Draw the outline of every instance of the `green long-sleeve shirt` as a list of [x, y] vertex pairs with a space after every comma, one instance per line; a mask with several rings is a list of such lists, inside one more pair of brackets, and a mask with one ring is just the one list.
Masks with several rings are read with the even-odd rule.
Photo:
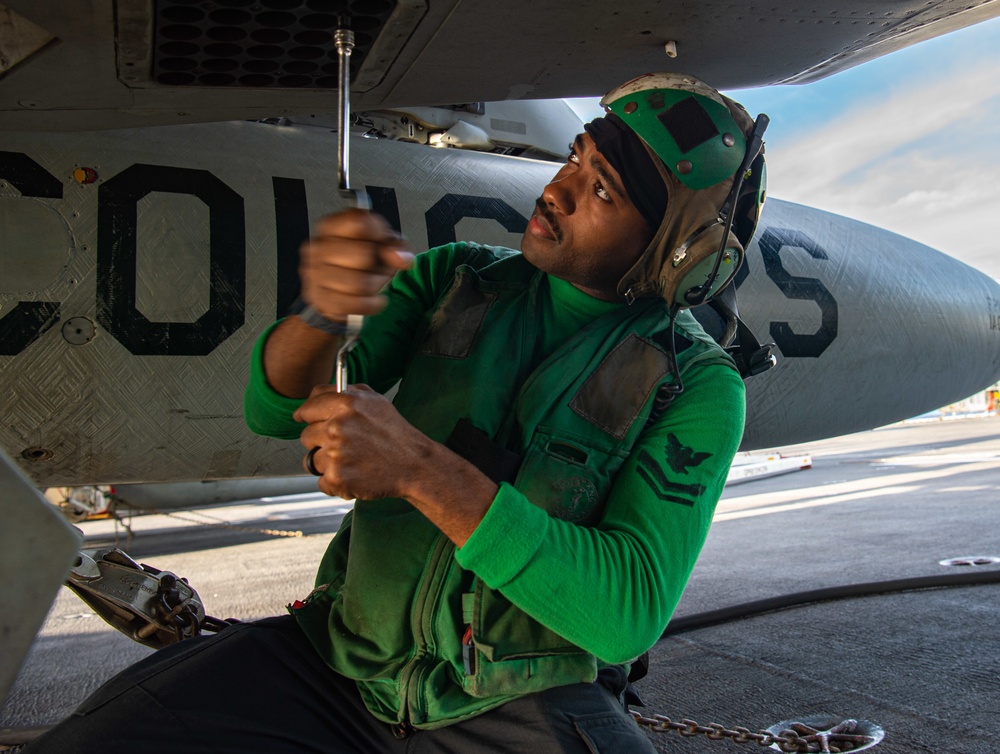
[[[657, 641], [678, 601], [705, 538], [729, 466], [743, 432], [744, 386], [734, 368], [686, 313], [677, 322], [678, 335], [691, 341], [696, 353], [684, 367], [684, 391], [658, 419], [641, 431], [611, 482], [599, 520], [583, 525], [553, 515], [513, 486], [504, 482], [483, 521], [465, 544], [451, 555], [457, 564], [547, 628], [605, 663], [626, 663]], [[399, 274], [388, 287], [389, 308], [368, 321], [351, 359], [352, 380], [383, 391], [405, 376], [417, 345], [415, 337], [453, 281], [455, 267], [482, 252], [478, 246], [455, 244], [418, 256], [412, 270]], [[616, 304], [595, 300], [562, 281], [548, 278], [536, 282], [538, 291], [531, 317], [524, 317], [525, 327], [538, 335], [528, 339], [534, 365], [545, 366], [548, 360], [569, 364], [573, 348], [586, 348], [587, 328], [626, 314]], [[266, 332], [255, 352], [245, 406], [248, 425], [256, 431], [276, 437], [296, 439], [302, 427], [290, 419], [301, 401], [282, 397], [268, 387], [260, 359]], [[405, 719], [428, 727], [490, 707], [523, 690], [507, 684], [493, 700], [428, 707], [423, 717], [412, 700], [394, 712], [395, 697], [376, 690], [365, 696], [374, 713], [390, 721]], [[332, 553], [321, 569], [319, 583], [326, 583], [347, 555]], [[332, 667], [359, 680], [379, 674], [339, 665], [335, 655]], [[436, 641], [436, 649], [443, 658], [461, 650], [455, 641]], [[387, 673], [397, 681], [404, 674], [398, 668]], [[489, 384], [474, 386], [477, 391], [491, 390]], [[361, 566], [378, 570], [378, 561]], [[381, 505], [362, 501], [359, 506]], [[412, 660], [414, 651], [402, 652]]]

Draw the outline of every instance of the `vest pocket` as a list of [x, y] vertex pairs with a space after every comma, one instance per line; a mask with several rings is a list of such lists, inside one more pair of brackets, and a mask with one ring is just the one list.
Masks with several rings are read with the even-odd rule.
[[465, 692], [477, 697], [531, 693], [555, 686], [579, 682], [591, 682], [596, 678], [597, 668], [596, 658], [524, 613], [498, 592], [490, 589], [476, 580], [471, 626], [471, 642], [467, 646], [469, 654], [465, 659], [462, 682]]
[[606, 495], [611, 485], [611, 480], [625, 459], [621, 453], [610, 452], [578, 438], [565, 435], [557, 436], [543, 430], [537, 430], [525, 455], [515, 486], [535, 505], [542, 508], [554, 517], [583, 525], [594, 525], [600, 520]]
[[[597, 675], [596, 658], [520, 610], [498, 591], [490, 589], [476, 579], [470, 614], [468, 596], [463, 601], [463, 622], [470, 621], [462, 636], [462, 662], [458, 669], [465, 692], [477, 697], [530, 693], [561, 685], [594, 681]], [[591, 526], [600, 520], [606, 493], [612, 479], [624, 460], [624, 454], [603, 448], [574, 434], [563, 432], [557, 435], [540, 427], [535, 432], [514, 485], [532, 502], [554, 517]]]

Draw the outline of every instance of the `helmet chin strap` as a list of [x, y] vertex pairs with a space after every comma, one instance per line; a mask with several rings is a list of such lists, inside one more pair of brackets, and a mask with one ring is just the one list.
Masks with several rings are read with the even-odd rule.
[[670, 203], [676, 199], [671, 194], [672, 183], [670, 174], [656, 153], [646, 142], [642, 140], [642, 145], [650, 156], [653, 164], [668, 190], [667, 211], [646, 248], [633, 266], [618, 283], [618, 289], [630, 306], [636, 299], [649, 295], [662, 296], [666, 280], [660, 279], [658, 283], [643, 278], [638, 272], [645, 268], [651, 256], [655, 256], [665, 248], [667, 234], [670, 229], [665, 219], [671, 214]]

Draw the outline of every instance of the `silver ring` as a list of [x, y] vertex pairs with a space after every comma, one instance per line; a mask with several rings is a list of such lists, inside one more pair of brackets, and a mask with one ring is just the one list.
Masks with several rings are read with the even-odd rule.
[[305, 466], [308, 472], [315, 476], [319, 477], [323, 476], [323, 473], [316, 469], [314, 462], [314, 457], [317, 451], [321, 450], [321, 446], [314, 446], [308, 453], [305, 458]]

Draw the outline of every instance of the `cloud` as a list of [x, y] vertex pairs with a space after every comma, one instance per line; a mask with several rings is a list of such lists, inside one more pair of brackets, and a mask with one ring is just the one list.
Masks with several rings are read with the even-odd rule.
[[768, 153], [768, 182], [771, 195], [858, 219], [913, 238], [965, 261], [1000, 279], [1000, 259], [994, 238], [997, 210], [996, 187], [1000, 171], [1000, 147], [994, 135], [1000, 118], [1000, 60], [969, 65], [967, 61], [952, 68], [914, 76], [908, 83], [886, 91], [883, 97], [847, 108], [820, 127], [813, 127], [786, 139]]

